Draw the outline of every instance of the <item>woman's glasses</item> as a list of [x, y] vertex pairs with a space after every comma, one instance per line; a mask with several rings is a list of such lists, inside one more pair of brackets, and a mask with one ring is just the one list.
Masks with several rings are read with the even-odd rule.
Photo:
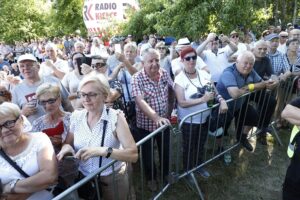
[[239, 38], [239, 36], [237, 35], [232, 35], [231, 38]]
[[45, 106], [47, 103], [51, 105], [55, 103], [57, 100], [57, 98], [51, 98], [47, 100], [39, 100], [38, 103], [40, 105]]
[[194, 62], [197, 58], [196, 54], [195, 56], [189, 56], [184, 58], [185, 62], [186, 61], [194, 60]]
[[157, 50], [165, 50], [167, 48], [163, 47], [156, 47]]
[[7, 128], [8, 129], [13, 128], [20, 117], [19, 115], [15, 120], [9, 120], [0, 125], [0, 132], [1, 132], [3, 127]]
[[89, 99], [94, 98], [98, 95], [100, 94], [91, 92], [89, 93], [77, 92], [78, 99], [79, 98], [83, 98], [87, 97]]

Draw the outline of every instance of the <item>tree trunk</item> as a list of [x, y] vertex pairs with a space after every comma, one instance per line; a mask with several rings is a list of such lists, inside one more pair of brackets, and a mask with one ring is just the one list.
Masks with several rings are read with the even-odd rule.
[[293, 19], [293, 24], [296, 24], [297, 14], [297, 3], [298, 5], [297, 0], [294, 0], [294, 6]]

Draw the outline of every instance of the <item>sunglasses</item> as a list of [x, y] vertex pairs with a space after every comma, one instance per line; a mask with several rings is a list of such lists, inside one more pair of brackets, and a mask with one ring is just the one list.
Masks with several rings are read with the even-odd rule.
[[40, 101], [39, 99], [38, 104], [44, 106], [47, 104], [47, 103], [51, 105], [55, 103], [56, 102], [58, 98], [51, 98], [47, 100], [42, 100]]
[[91, 67], [95, 69], [97, 69], [102, 68], [106, 66], [106, 63], [94, 63], [96, 64], [92, 64]]
[[196, 55], [194, 56], [189, 56], [184, 58], [185, 62], [186, 61], [195, 60], [193, 61], [197, 60], [197, 56]]
[[165, 50], [167, 48], [163, 47], [158, 47], [155, 49], [161, 50]]
[[279, 36], [283, 38], [288, 38], [288, 36]]
[[237, 35], [232, 35], [231, 38], [239, 38], [239, 36]]
[[20, 117], [19, 115], [15, 120], [9, 120], [0, 125], [0, 130], [1, 132], [3, 127], [4, 127], [8, 129], [13, 128]]

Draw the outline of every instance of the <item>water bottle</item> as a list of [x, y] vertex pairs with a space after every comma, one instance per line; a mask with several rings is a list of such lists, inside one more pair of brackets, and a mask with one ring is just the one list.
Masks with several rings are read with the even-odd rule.
[[[214, 92], [214, 88], [211, 83], [208, 83], [206, 91], [209, 92]], [[207, 104], [208, 107], [212, 107], [214, 104], [214, 99], [212, 99], [208, 101]]]
[[229, 151], [225, 153], [224, 156], [224, 162], [227, 167], [231, 162], [231, 155], [230, 151]]

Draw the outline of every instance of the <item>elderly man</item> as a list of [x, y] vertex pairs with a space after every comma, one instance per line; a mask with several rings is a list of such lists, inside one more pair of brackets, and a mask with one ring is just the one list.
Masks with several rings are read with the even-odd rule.
[[[169, 119], [173, 107], [174, 95], [168, 92], [172, 90], [173, 82], [167, 72], [159, 67], [159, 53], [153, 49], [146, 49], [142, 56], [142, 61], [143, 69], [132, 76], [132, 95], [136, 102], [137, 134], [134, 136], [137, 141], [142, 139], [161, 126], [170, 124]], [[154, 137], [157, 143], [158, 148], [163, 169], [163, 178], [167, 178], [169, 167], [169, 134], [167, 130], [163, 135], [159, 134]], [[156, 189], [156, 185], [151, 182], [151, 172], [154, 171], [154, 180], [156, 173], [152, 152], [153, 154], [153, 146], [151, 146], [151, 141], [144, 143], [142, 148], [143, 160], [145, 168], [146, 178], [148, 182], [148, 187], [152, 190]]]
[[27, 116], [30, 122], [32, 122], [39, 117], [45, 114], [43, 107], [38, 104], [35, 94], [37, 87], [46, 82], [56, 84], [60, 86], [61, 92], [61, 96], [63, 108], [67, 111], [74, 111], [68, 99], [68, 93], [66, 89], [62, 85], [58, 79], [52, 76], [47, 76], [39, 77], [39, 69], [40, 67], [35, 57], [31, 54], [20, 55], [18, 62], [19, 68], [21, 73], [24, 78], [23, 82], [15, 87], [12, 92], [12, 101], [20, 107], [23, 115]]
[[[247, 139], [247, 135], [252, 126], [257, 126], [263, 130], [267, 127], [270, 121], [272, 115], [274, 111], [274, 98], [265, 93], [263, 89], [267, 88], [271, 90], [274, 86], [274, 81], [270, 80], [264, 81], [253, 69], [255, 58], [252, 52], [246, 51], [238, 56], [236, 63], [229, 67], [225, 69], [218, 82], [217, 87], [220, 95], [227, 100], [232, 98], [236, 99], [240, 97], [248, 92], [257, 91], [261, 90], [262, 95], [266, 95], [266, 99], [270, 99], [271, 103], [267, 104], [263, 104], [262, 102], [264, 98], [261, 99], [256, 97], [257, 95], [252, 95], [245, 98], [238, 99], [235, 103], [233, 102], [228, 104], [229, 106], [226, 129], [228, 129], [232, 118], [235, 117], [236, 127], [236, 137], [239, 142], [241, 137], [241, 144], [249, 151], [254, 151], [252, 146]], [[256, 102], [259, 110], [261, 114], [265, 114], [263, 122], [258, 124], [259, 114], [257, 110], [248, 103], [248, 98], [250, 98], [249, 100]]]
[[277, 50], [284, 54], [287, 52], [286, 42], [288, 38], [288, 33], [284, 31], [281, 31], [279, 34], [279, 44]]
[[[230, 65], [228, 61], [229, 58], [233, 53], [237, 51], [237, 47], [235, 43], [232, 41], [230, 41], [228, 37], [224, 35], [219, 36], [219, 37], [214, 33], [210, 33], [207, 38], [197, 49], [197, 53], [204, 61], [207, 65], [211, 75], [212, 81], [217, 82], [224, 69]], [[219, 48], [219, 44], [220, 40], [223, 43], [227, 42], [229, 47]], [[210, 49], [209, 50], [205, 50], [205, 49], [208, 44], [210, 45]]]
[[286, 56], [277, 50], [278, 49], [279, 41], [279, 36], [276, 34], [275, 33], [268, 35], [265, 39], [267, 42], [268, 50], [268, 54], [266, 55], [269, 59], [272, 67], [273, 73], [274, 74], [280, 77], [280, 79], [284, 80], [291, 75], [290, 71], [289, 70], [290, 67]]
[[61, 80], [62, 80], [65, 75], [66, 74], [70, 71], [69, 68], [68, 61], [63, 60], [57, 57], [57, 46], [53, 43], [47, 43], [45, 47], [46, 53], [49, 59], [45, 59], [47, 60], [41, 64], [41, 68], [39, 72], [40, 76], [45, 76], [52, 75]]

